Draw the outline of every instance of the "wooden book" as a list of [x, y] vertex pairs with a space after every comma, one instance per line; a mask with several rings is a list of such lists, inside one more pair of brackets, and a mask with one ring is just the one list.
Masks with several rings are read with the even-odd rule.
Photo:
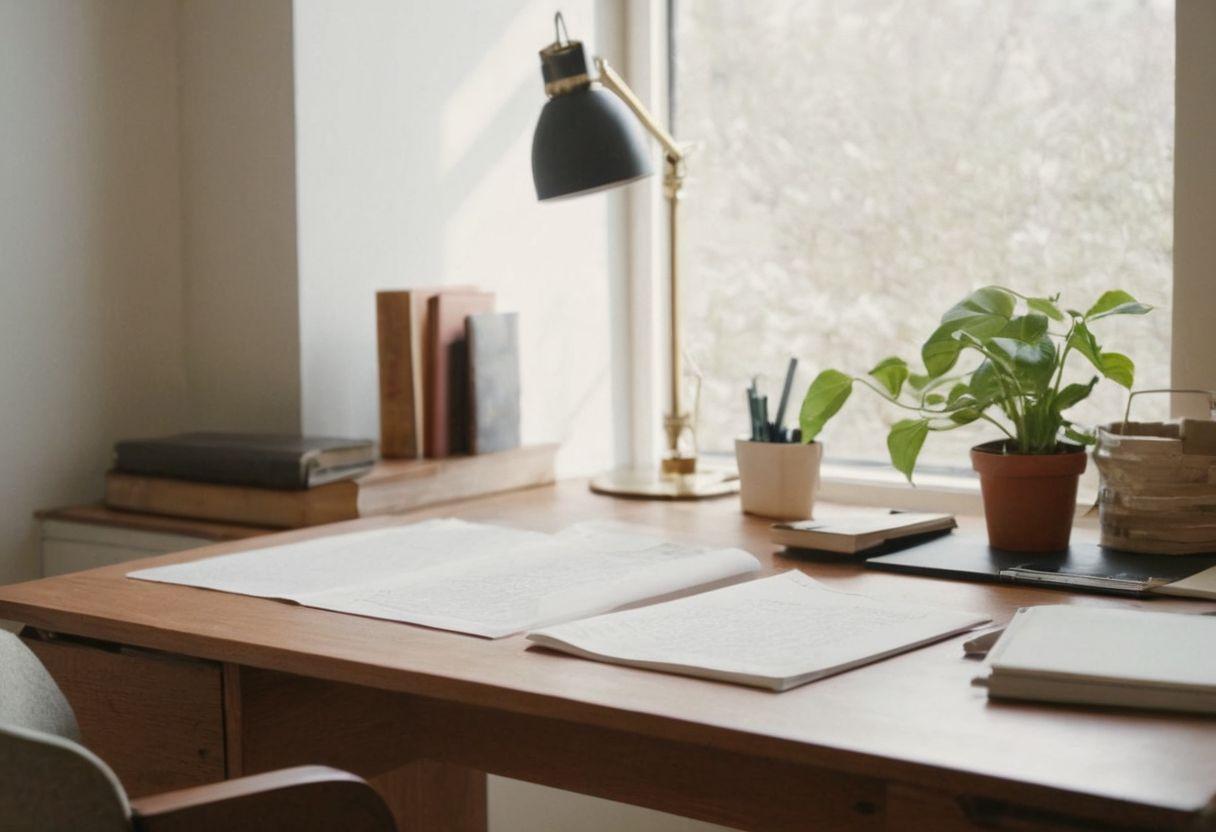
[[470, 439], [471, 452], [475, 454], [495, 452], [518, 447], [521, 443], [519, 346], [518, 341], [518, 315], [514, 313], [470, 315], [466, 320], [469, 365]]
[[363, 477], [302, 490], [282, 490], [218, 484], [110, 472], [106, 477], [105, 505], [111, 509], [275, 528], [293, 528], [406, 511], [439, 503], [554, 482], [555, 443], [525, 447], [499, 453], [439, 460], [380, 461]]
[[[380, 452], [382, 457], [390, 459], [417, 458], [422, 456], [425, 431], [424, 370], [429, 364], [429, 344], [425, 336], [429, 300], [444, 290], [438, 286], [405, 290], [387, 290], [376, 293], [380, 404]], [[473, 287], [455, 286], [448, 291], [471, 291]]]
[[464, 321], [469, 315], [493, 312], [494, 298], [493, 293], [444, 291], [428, 300], [427, 336], [430, 344], [426, 377], [425, 455], [430, 458], [440, 458], [469, 452], [468, 360]]

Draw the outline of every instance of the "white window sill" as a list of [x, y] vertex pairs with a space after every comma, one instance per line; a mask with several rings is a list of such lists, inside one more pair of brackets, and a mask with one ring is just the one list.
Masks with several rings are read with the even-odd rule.
[[[915, 485], [909, 484], [902, 475], [887, 464], [827, 459], [822, 464], [818, 499], [841, 504], [890, 508], [911, 511], [945, 512], [957, 515], [981, 516], [983, 511], [978, 478], [971, 470], [942, 468], [918, 470], [915, 475]], [[1091, 511], [1095, 503], [1096, 493], [1093, 483], [1083, 479], [1078, 492], [1076, 525], [1097, 528], [1097, 511]], [[725, 454], [705, 454], [712, 459], [733, 463], [733, 459]]]
[[[958, 515], [982, 515], [983, 511], [978, 477], [973, 472], [960, 469], [939, 469], [916, 472], [914, 485], [909, 484], [901, 474], [888, 466], [858, 462], [826, 460], [822, 464], [819, 498], [828, 502], [886, 507], [904, 510], [947, 512]], [[1094, 505], [1097, 492], [1083, 480], [1078, 492], [1076, 524], [1088, 527], [1097, 527], [1097, 513], [1089, 511]]]

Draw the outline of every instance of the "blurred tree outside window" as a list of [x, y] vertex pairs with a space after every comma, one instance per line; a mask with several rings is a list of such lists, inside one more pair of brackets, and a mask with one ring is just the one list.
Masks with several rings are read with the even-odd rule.
[[[684, 204], [684, 278], [687, 353], [703, 375], [698, 442], [703, 452], [731, 451], [733, 438], [747, 432], [744, 387], [757, 374], [774, 410], [788, 356], [798, 356], [801, 367], [787, 421], [796, 423], [797, 407], [812, 375], [829, 366], [860, 374], [890, 354], [919, 362], [919, 348], [945, 309], [972, 289], [995, 282], [1027, 294], [1062, 293], [1062, 304], [1085, 309], [1107, 288], [1123, 288], [1160, 309], [1151, 315], [1102, 322], [1101, 342], [1136, 359], [1138, 388], [1169, 384], [1174, 112], [1174, 9], [1172, 0], [755, 0], [671, 0], [672, 121], [677, 137], [692, 144]], [[857, 394], [822, 436], [829, 459], [884, 462], [886, 427], [901, 414], [872, 396]], [[966, 449], [993, 436], [976, 426], [930, 438], [921, 457], [924, 466], [968, 467]], [[1090, 424], [1121, 418], [1126, 391], [1107, 382], [1073, 416]], [[1142, 398], [1135, 405], [1142, 418], [1165, 418], [1167, 397]], [[1072, 370], [1081, 380], [1091, 374], [1079, 359]]]

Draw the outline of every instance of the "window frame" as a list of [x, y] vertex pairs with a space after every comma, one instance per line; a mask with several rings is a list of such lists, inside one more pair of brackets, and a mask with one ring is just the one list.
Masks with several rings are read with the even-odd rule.
[[[1216, 83], [1216, 52], [1208, 48], [1216, 39], [1216, 4], [1202, 0], [1176, 0], [1175, 156], [1173, 290], [1171, 317], [1171, 386], [1216, 390], [1216, 236], [1209, 230], [1216, 227], [1216, 168], [1207, 160], [1208, 148], [1216, 146]], [[666, 378], [667, 258], [661, 183], [654, 177], [632, 188], [628, 199], [629, 299], [628, 312], [630, 445], [627, 456], [638, 467], [657, 465], [661, 443], [661, 379]], [[878, 466], [831, 462], [824, 465], [821, 495], [826, 500], [979, 513], [980, 505], [977, 480], [964, 474], [924, 477], [915, 490]], [[626, 68], [630, 84], [655, 113], [669, 113], [672, 0], [626, 0]], [[1171, 417], [1211, 418], [1197, 397], [1172, 396]]]

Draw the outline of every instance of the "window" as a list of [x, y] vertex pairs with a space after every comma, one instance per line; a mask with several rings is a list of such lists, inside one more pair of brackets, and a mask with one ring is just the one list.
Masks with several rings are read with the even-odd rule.
[[[1086, 306], [1106, 288], [1123, 288], [1162, 309], [1148, 316], [1105, 321], [1099, 340], [1137, 361], [1137, 387], [1168, 387], [1173, 233], [1174, 5], [1164, 0], [1056, 0], [910, 3], [897, 0], [772, 0], [747, 4], [723, 0], [671, 0], [672, 117], [677, 137], [696, 146], [689, 159], [684, 214], [686, 349], [704, 376], [698, 435], [702, 451], [726, 451], [746, 426], [743, 389], [755, 374], [775, 401], [788, 355], [801, 359], [793, 412], [814, 373], [829, 366], [860, 374], [890, 354], [918, 360], [919, 346], [946, 307], [976, 287], [996, 282], [1030, 295], [1060, 292], [1068, 306]], [[885, 428], [900, 415], [877, 398], [859, 390], [823, 436], [829, 458], [885, 462]], [[921, 454], [922, 466], [967, 467], [966, 449], [988, 437], [980, 426], [932, 436]], [[1108, 381], [1073, 415], [1081, 422], [1111, 421], [1121, 415], [1126, 393]], [[1137, 399], [1138, 416], [1163, 419], [1169, 402]], [[1089, 376], [1079, 360], [1072, 367], [1080, 381]]]

